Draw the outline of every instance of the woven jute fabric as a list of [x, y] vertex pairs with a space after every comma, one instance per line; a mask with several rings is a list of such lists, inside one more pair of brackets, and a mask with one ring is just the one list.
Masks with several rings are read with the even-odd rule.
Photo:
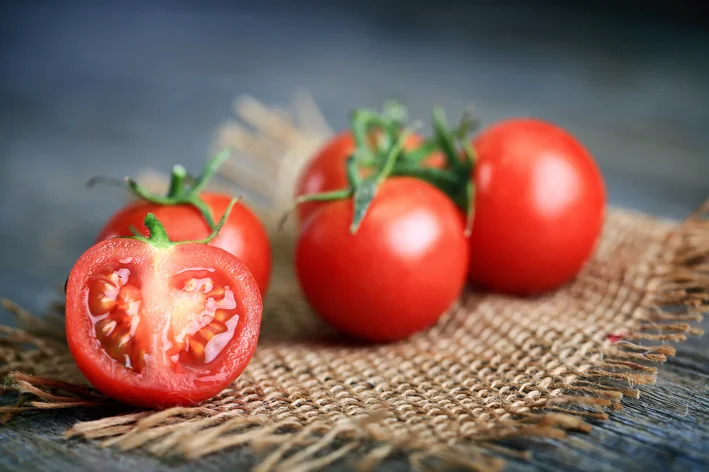
[[414, 466], [438, 468], [450, 464], [478, 470], [497, 470], [505, 463], [490, 452], [515, 453], [499, 445], [501, 438], [562, 437], [570, 431], [589, 431], [589, 420], [608, 420], [608, 413], [621, 408], [621, 397], [638, 397], [639, 389], [656, 381], [656, 365], [676, 352], [670, 344], [701, 333], [694, 325], [709, 305], [709, 222], [704, 217], [708, 205], [680, 224], [617, 208], [610, 208], [597, 253], [573, 282], [554, 292], [530, 299], [468, 290], [434, 327], [402, 342], [382, 345], [358, 344], [331, 331], [314, 316], [300, 292], [291, 265], [292, 233], [274, 234], [277, 263], [271, 290], [265, 298], [262, 332], [256, 354], [243, 375], [217, 397], [198, 406], [157, 411], [106, 408], [113, 403], [94, 391], [77, 370], [60, 333], [51, 323], [51, 318], [38, 319], [6, 301], [5, 306], [17, 314], [21, 328], [0, 327], [0, 371], [7, 391], [19, 393], [17, 405], [2, 408], [2, 422], [31, 409], [91, 408], [107, 412], [101, 419], [75, 424], [66, 434], [66, 438], [84, 438], [125, 450], [140, 448], [159, 456], [179, 456], [189, 460], [237, 446], [246, 446], [261, 454], [257, 470], [307, 471], [323, 468], [337, 461], [351, 461], [362, 469], [372, 468], [393, 453], [404, 453]]

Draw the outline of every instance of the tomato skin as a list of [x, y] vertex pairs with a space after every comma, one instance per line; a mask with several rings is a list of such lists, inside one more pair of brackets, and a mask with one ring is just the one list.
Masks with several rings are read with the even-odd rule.
[[[328, 141], [308, 163], [301, 172], [296, 187], [295, 196], [338, 190], [348, 187], [346, 167], [347, 158], [355, 151], [356, 147], [353, 135], [348, 129], [336, 135]], [[318, 209], [328, 203], [320, 202], [308, 202], [298, 206], [296, 212], [298, 220], [301, 224]], [[442, 167], [446, 161], [441, 153], [434, 153], [425, 160], [425, 164], [429, 166]], [[411, 134], [407, 140], [404, 147], [408, 150], [414, 149], [422, 144], [424, 140], [419, 134]]]
[[[120, 210], [106, 223], [97, 237], [98, 241], [120, 236], [133, 236], [129, 227], [134, 226], [144, 236], [148, 237], [148, 231], [143, 222], [147, 213], [154, 213], [165, 227], [168, 235], [172, 241], [200, 240], [209, 237], [211, 230], [199, 210], [190, 205], [161, 205], [142, 200], [138, 200], [127, 205]], [[270, 281], [272, 262], [272, 255], [268, 235], [263, 225], [255, 214], [245, 205], [237, 203], [234, 207], [225, 224], [217, 236], [210, 244], [225, 250], [240, 259], [251, 271], [259, 286], [262, 296], [266, 293]], [[224, 194], [212, 193], [204, 193], [200, 196], [210, 208], [215, 222], [222, 217], [232, 198]]]
[[[243, 372], [254, 353], [259, 335], [262, 311], [262, 300], [256, 281], [243, 263], [222, 249], [202, 244], [187, 244], [165, 249], [157, 249], [144, 242], [131, 239], [116, 238], [99, 242], [87, 250], [76, 262], [67, 281], [66, 298], [66, 335], [69, 348], [78, 367], [87, 380], [106, 396], [131, 405], [150, 408], [164, 408], [182, 405], [193, 405], [217, 395]], [[164, 354], [155, 346], [164, 334], [164, 313], [171, 313], [171, 297], [158, 297], [146, 286], [162, 283], [173, 273], [190, 266], [201, 267], [213, 266], [223, 272], [229, 279], [241, 318], [235, 335], [208, 368], [208, 377], [189, 370], [174, 372], [167, 369]], [[144, 372], [137, 373], [114, 361], [101, 346], [94, 333], [88, 307], [89, 281], [104, 265], [128, 260], [135, 269], [136, 276], [146, 287], [143, 291], [145, 312], [141, 318], [152, 328], [146, 344], [151, 350], [152, 359]]]
[[531, 295], [554, 289], [573, 279], [593, 253], [601, 232], [605, 216], [606, 194], [602, 176], [593, 158], [584, 146], [569, 133], [556, 125], [536, 119], [517, 118], [502, 121], [482, 131], [472, 142], [478, 158], [473, 178], [476, 185], [475, 216], [470, 242], [470, 277], [472, 282], [497, 291], [523, 295]]
[[311, 306], [324, 320], [341, 331], [365, 340], [383, 342], [403, 339], [434, 324], [459, 296], [465, 285], [468, 263], [468, 245], [465, 237], [463, 216], [447, 196], [431, 185], [413, 178], [399, 177], [384, 182], [356, 234], [349, 233], [353, 212], [351, 199], [329, 202], [304, 223], [296, 245], [295, 264], [299, 282]]

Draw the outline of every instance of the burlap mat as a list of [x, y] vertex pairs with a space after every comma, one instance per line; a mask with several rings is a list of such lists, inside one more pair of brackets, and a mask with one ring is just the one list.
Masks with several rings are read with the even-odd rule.
[[406, 341], [389, 345], [355, 345], [331, 332], [309, 312], [288, 264], [292, 232], [274, 234], [278, 263], [271, 290], [266, 299], [261, 340], [255, 356], [243, 375], [218, 397], [195, 408], [176, 408], [160, 412], [106, 409], [110, 402], [91, 389], [76, 369], [62, 337], [47, 319], [38, 320], [6, 301], [5, 305], [18, 315], [22, 330], [0, 325], [0, 372], [7, 391], [19, 393], [17, 406], [1, 408], [2, 422], [24, 411], [97, 406], [108, 415], [98, 420], [78, 423], [66, 433], [66, 438], [81, 437], [126, 450], [142, 448], [158, 456], [177, 455], [190, 459], [244, 444], [263, 454], [257, 470], [309, 471], [325, 467], [338, 460], [352, 460], [358, 467], [371, 468], [394, 452], [405, 452], [414, 466], [438, 468], [450, 464], [481, 470], [497, 470], [504, 462], [489, 453], [521, 454], [499, 445], [499, 440], [516, 437], [563, 437], [568, 430], [589, 431], [589, 420], [607, 420], [609, 411], [620, 409], [621, 397], [637, 398], [640, 387], [655, 382], [656, 366], [676, 351], [667, 342], [686, 340], [687, 334], [702, 334], [693, 325], [709, 307], [709, 223], [702, 215], [709, 205], [679, 225], [621, 209], [610, 209], [598, 253], [574, 282], [551, 294], [530, 300], [470, 291], [433, 328]]

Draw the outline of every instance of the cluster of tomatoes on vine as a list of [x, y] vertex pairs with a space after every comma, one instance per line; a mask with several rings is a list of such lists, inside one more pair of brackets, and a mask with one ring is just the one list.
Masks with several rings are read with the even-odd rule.
[[[473, 121], [465, 114], [457, 127], [449, 127], [442, 110], [434, 109], [431, 136], [424, 137], [409, 126], [405, 108], [388, 102], [381, 113], [364, 109], [354, 110], [350, 127], [329, 140], [308, 163], [299, 177], [295, 198], [298, 233], [294, 259], [297, 279], [313, 311], [337, 330], [370, 342], [396, 342], [429, 328], [452, 306], [467, 285], [513, 295], [532, 295], [552, 290], [572, 280], [592, 254], [601, 232], [606, 204], [603, 179], [591, 155], [566, 129], [538, 119], [518, 118], [500, 121], [474, 134]], [[271, 272], [271, 248], [265, 227], [247, 206], [228, 195], [208, 192], [204, 189], [229, 153], [223, 152], [208, 162], [200, 177], [190, 177], [182, 166], [174, 166], [167, 195], [154, 195], [129, 178], [125, 183], [138, 198], [120, 210], [106, 223], [95, 244], [82, 255], [72, 269], [66, 288], [66, 330], [70, 350], [83, 375], [103, 394], [130, 404], [154, 408], [197, 403], [218, 394], [244, 371], [255, 351]]]

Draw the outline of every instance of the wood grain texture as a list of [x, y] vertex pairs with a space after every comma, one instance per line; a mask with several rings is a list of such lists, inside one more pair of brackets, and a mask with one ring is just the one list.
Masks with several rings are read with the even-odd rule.
[[[580, 137], [596, 156], [606, 178], [611, 203], [667, 217], [682, 218], [709, 195], [709, 88], [709, 34], [691, 26], [657, 21], [657, 17], [628, 20], [599, 9], [582, 11], [530, 7], [515, 9], [469, 6], [464, 9], [375, 7], [366, 1], [356, 8], [290, 9], [272, 2], [239, 10], [222, 6], [199, 7], [195, 2], [178, 2], [167, 8], [157, 2], [141, 6], [7, 5], [0, 19], [0, 180], [0, 295], [9, 296], [36, 312], [52, 300], [75, 259], [90, 245], [106, 213], [117, 209], [118, 189], [86, 190], [82, 184], [94, 174], [135, 175], [146, 166], [165, 170], [176, 161], [198, 170], [218, 123], [229, 115], [232, 97], [246, 92], [270, 103], [285, 103], [296, 88], [310, 89], [335, 128], [345, 126], [346, 114], [354, 104], [376, 106], [391, 95], [407, 102], [413, 116], [426, 118], [432, 104], [442, 104], [454, 118], [470, 103], [488, 121], [522, 113], [560, 122]], [[706, 339], [690, 339], [660, 371], [657, 385], [644, 388], [640, 400], [624, 400], [624, 409], [586, 435], [575, 434], [567, 441], [535, 441], [531, 462], [510, 461], [510, 470], [709, 470], [709, 349]], [[211, 456], [196, 463], [174, 464], [138, 454], [101, 449], [92, 444], [61, 440], [61, 433], [78, 419], [90, 418], [96, 412], [82, 411], [25, 416], [0, 428], [0, 470], [56, 471], [69, 470], [133, 471], [138, 470], [244, 470], [256, 460], [251, 454], [238, 449]], [[381, 470], [407, 470], [404, 460], [390, 459]]]

